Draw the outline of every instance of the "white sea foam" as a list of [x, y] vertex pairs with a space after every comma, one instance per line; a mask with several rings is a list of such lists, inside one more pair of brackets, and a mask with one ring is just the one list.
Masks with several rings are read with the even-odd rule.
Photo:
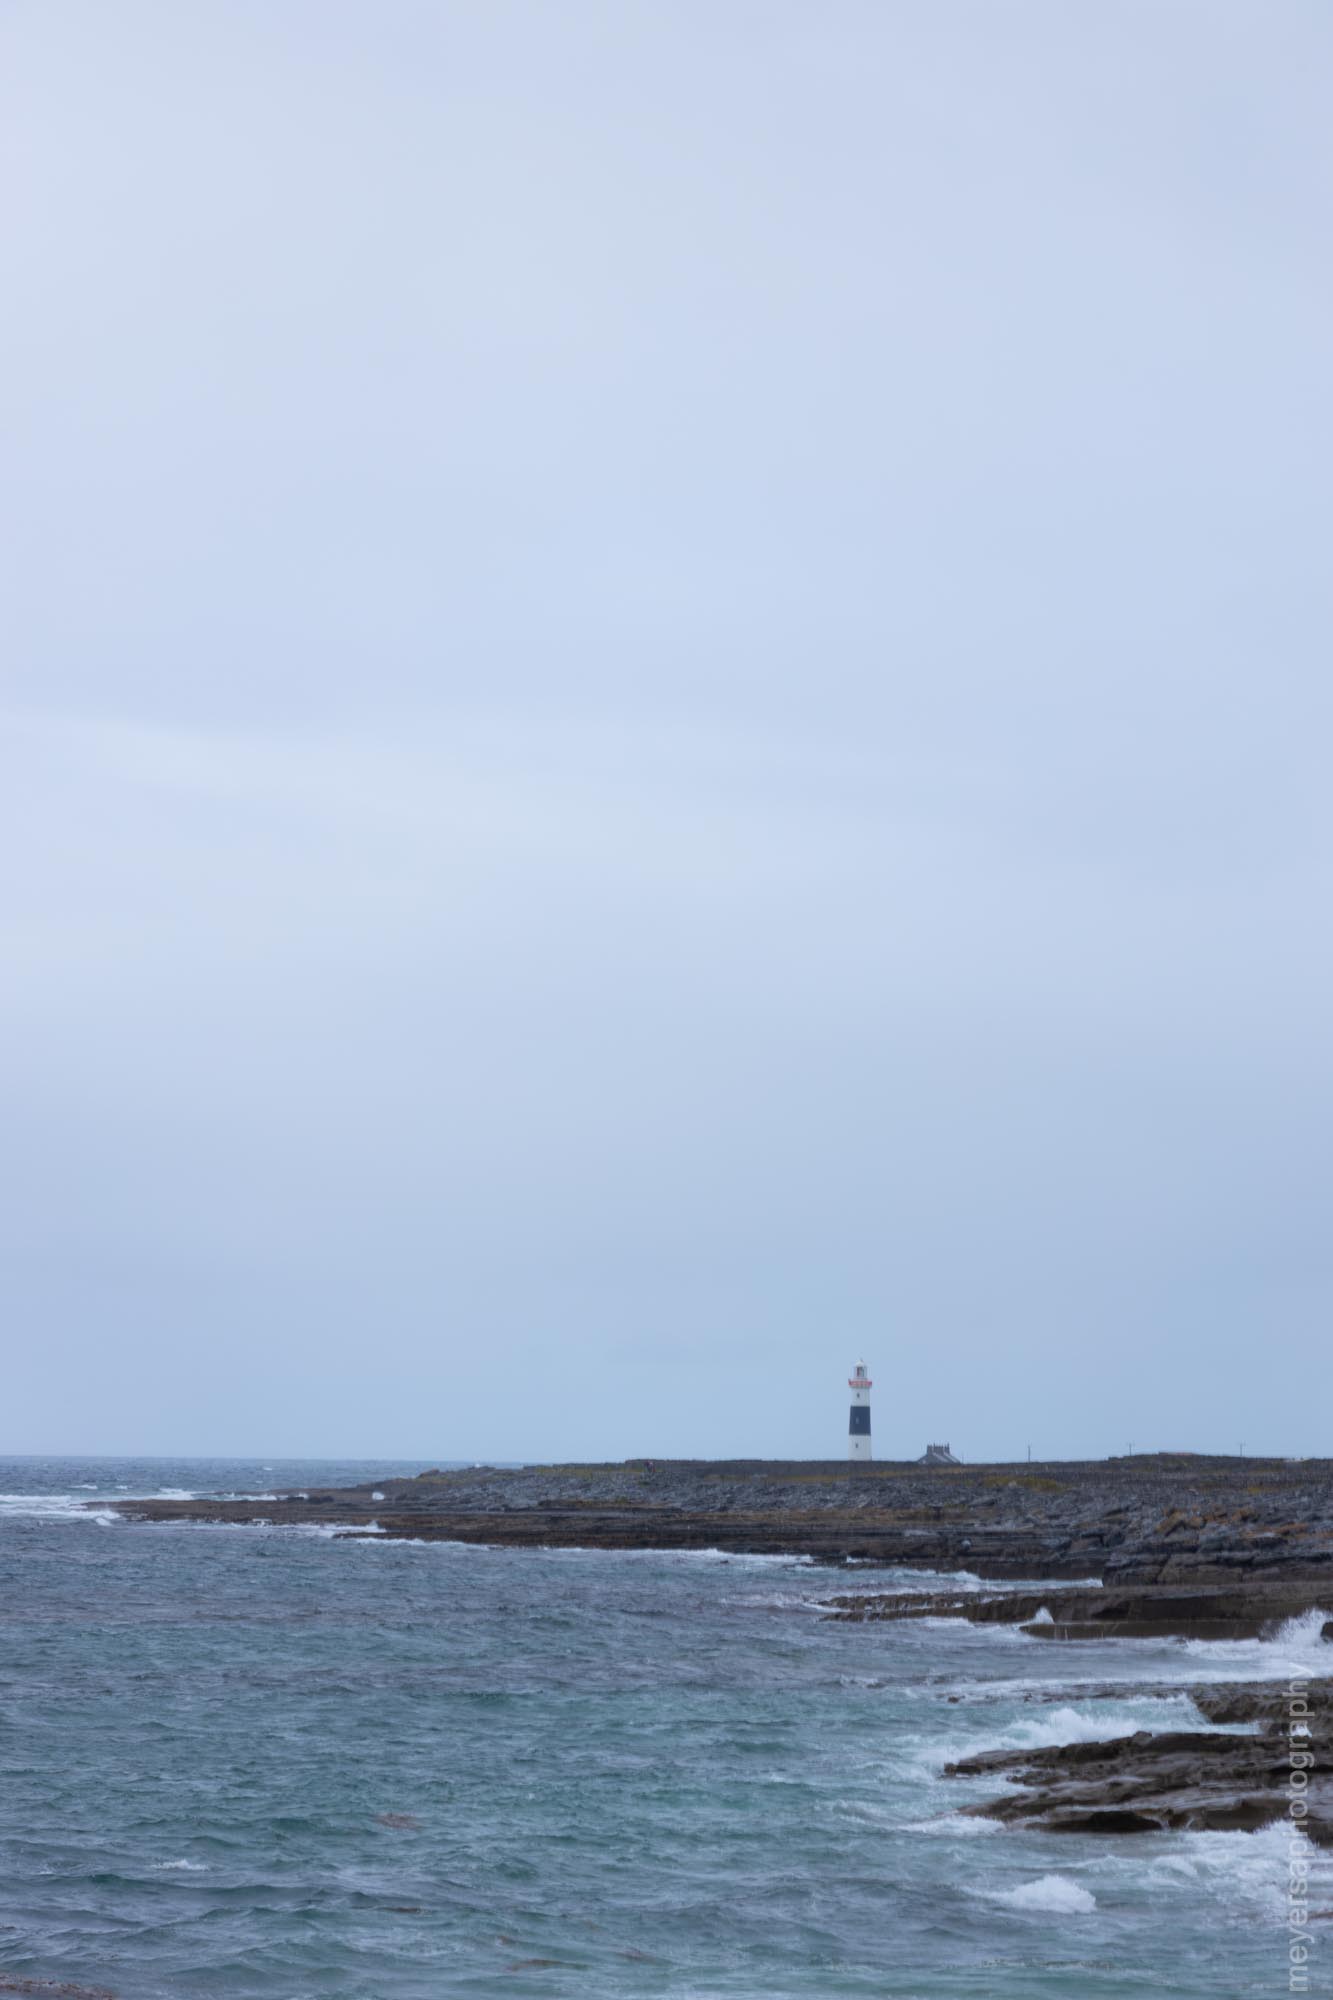
[[[1316, 1609], [1284, 1622], [1271, 1638], [1234, 1641], [1187, 1640], [1183, 1648], [1196, 1679], [1231, 1678], [1281, 1679], [1327, 1673], [1333, 1662], [1333, 1649], [1322, 1638], [1322, 1629], [1333, 1614], [1324, 1609]], [[1200, 1674], [1194, 1662], [1213, 1668], [1215, 1672]]]
[[1068, 1915], [1089, 1913], [1096, 1908], [1096, 1897], [1068, 1876], [1051, 1874], [1039, 1877], [1008, 1890], [975, 1890], [971, 1892], [988, 1901], [1020, 1910]]
[[[731, 1596], [725, 1599], [727, 1603], [741, 1605], [749, 1609], [767, 1609], [808, 1612], [824, 1616], [830, 1609], [828, 1600], [816, 1599], [802, 1594], [776, 1592], [770, 1594], [750, 1596]], [[885, 1685], [881, 1680], [867, 1681], [866, 1685]]]
[[159, 1872], [207, 1872], [205, 1864], [199, 1863], [183, 1858], [153, 1864]]
[[809, 1555], [757, 1553], [710, 1548], [698, 1549], [658, 1550], [649, 1549], [623, 1551], [607, 1550], [598, 1553], [626, 1555], [658, 1560], [689, 1562], [712, 1562], [759, 1569], [778, 1567], [810, 1567], [815, 1559]]
[[382, 1547], [413, 1547], [435, 1549], [443, 1549], [470, 1556], [487, 1555], [521, 1559], [528, 1553], [525, 1549], [482, 1541], [465, 1541], [457, 1538], [424, 1537], [387, 1537]]
[[[1070, 1671], [1051, 1676], [976, 1684], [1000, 1695], [1007, 1689], [1040, 1691], [1051, 1687], [1139, 1679], [1186, 1684], [1323, 1676], [1333, 1668], [1333, 1649], [1322, 1638], [1322, 1629], [1333, 1613], [1318, 1608], [1283, 1623], [1271, 1637], [1236, 1640], [1160, 1638], [1122, 1638], [1108, 1633], [1105, 1639], [1079, 1645], [1077, 1659], [1099, 1661], [1095, 1672], [1077, 1671], [1070, 1654]], [[994, 1632], [1010, 1631], [1024, 1643], [1051, 1655], [1051, 1642], [1033, 1639], [1015, 1627], [997, 1627]], [[941, 1621], [925, 1620], [920, 1623], [930, 1626]], [[1066, 1657], [1060, 1648], [1061, 1665]]]
[[946, 1813], [933, 1818], [906, 1822], [901, 1830], [933, 1837], [968, 1838], [1006, 1833], [1006, 1828], [997, 1820], [966, 1816], [960, 1813]]
[[1013, 1722], [999, 1738], [991, 1737], [985, 1747], [1020, 1750], [1104, 1741], [1145, 1729], [1159, 1730], [1173, 1722], [1182, 1728], [1199, 1728], [1197, 1713], [1185, 1696], [1128, 1702], [1115, 1700], [1096, 1703], [1085, 1709], [1067, 1705], [1049, 1707]]
[[927, 1569], [911, 1569], [890, 1565], [873, 1578], [877, 1593], [887, 1595], [936, 1595], [945, 1593], [999, 1595], [1047, 1590], [1058, 1591], [1095, 1589], [1103, 1587], [1099, 1577], [1064, 1579], [1044, 1577], [1009, 1579], [985, 1579], [970, 1571], [939, 1572]]
[[[1019, 1676], [946, 1683], [950, 1692], [957, 1692], [966, 1703], [993, 1704], [998, 1702], [1045, 1701], [1061, 1696], [1080, 1698], [1084, 1690], [1098, 1691], [1111, 1683], [1125, 1686], [1125, 1699], [1149, 1699], [1154, 1686], [1171, 1677], [1156, 1671], [1148, 1679], [1144, 1695], [1136, 1695], [1133, 1690], [1134, 1674], [1114, 1668], [1093, 1673], [1072, 1671], [1058, 1676]], [[938, 1699], [939, 1686], [931, 1686], [915, 1691], [917, 1698]], [[1201, 1676], [1192, 1674], [1181, 1678], [1182, 1688], [1197, 1682]], [[1047, 1658], [1056, 1649], [1046, 1647]], [[1079, 1647], [1079, 1658], [1084, 1657], [1084, 1649]]]
[[[757, 1553], [714, 1548], [676, 1549], [645, 1547], [623, 1549], [542, 1543], [537, 1545], [544, 1556], [601, 1563], [611, 1560], [689, 1564], [704, 1563], [723, 1564], [739, 1567], [768, 1568], [775, 1566], [788, 1568], [813, 1566], [815, 1558], [807, 1554]], [[514, 1549], [515, 1554], [527, 1553], [522, 1549]]]
[[159, 1487], [156, 1497], [160, 1497], [187, 1500], [197, 1497], [193, 1491], [174, 1487]]
[[[920, 1776], [939, 1777], [944, 1765], [992, 1751], [1019, 1752], [1071, 1744], [1110, 1741], [1145, 1729], [1158, 1731], [1171, 1727], [1201, 1731], [1222, 1727], [1203, 1724], [1191, 1701], [1184, 1695], [1132, 1700], [1099, 1700], [1080, 1708], [1072, 1705], [1044, 1705], [998, 1729], [979, 1728], [969, 1734], [942, 1738], [938, 1734], [911, 1735], [898, 1739], [907, 1769]], [[969, 1712], [961, 1708], [952, 1712], [961, 1723]]]
[[332, 1522], [297, 1523], [275, 1523], [267, 1519], [250, 1525], [261, 1526], [307, 1539], [328, 1540], [385, 1536], [386, 1532], [378, 1521], [372, 1520], [362, 1523]]
[[940, 1572], [927, 1569], [912, 1569], [889, 1565], [873, 1578], [876, 1592], [887, 1595], [935, 1595], [947, 1586], [950, 1591], [963, 1594], [988, 1588], [979, 1577], [968, 1571]]
[[[190, 1520], [182, 1524], [192, 1532], [208, 1532], [234, 1534], [270, 1533], [279, 1536], [324, 1540], [366, 1536], [377, 1537], [386, 1533], [377, 1521], [361, 1523], [331, 1522], [296, 1522], [257, 1517], [249, 1520]], [[273, 1498], [277, 1496], [245, 1495], [247, 1499]]]
[[0, 1494], [0, 1517], [53, 1521], [58, 1520], [91, 1523], [104, 1526], [112, 1525], [120, 1518], [111, 1510], [98, 1508], [73, 1494], [21, 1494]]
[[[523, 1555], [527, 1551], [481, 1542], [469, 1542], [443, 1537], [421, 1537], [391, 1536], [381, 1531], [381, 1537], [373, 1544], [387, 1549], [414, 1548], [445, 1550], [475, 1554]], [[321, 1534], [335, 1539], [350, 1532], [345, 1528], [319, 1529]]]
[[[1253, 1831], [1180, 1832], [1172, 1835], [1169, 1844], [1129, 1842], [1110, 1844], [1098, 1863], [1098, 1880], [1124, 1901], [1147, 1899], [1156, 1913], [1172, 1896], [1191, 1908], [1205, 1898], [1218, 1900], [1232, 1916], [1241, 1915], [1258, 1922], [1286, 1925], [1292, 1834], [1284, 1821]], [[1321, 1872], [1326, 1880], [1330, 1866], [1317, 1848], [1307, 1850], [1311, 1874], [1311, 1900], [1324, 1903], [1333, 1890], [1321, 1887]]]
[[628, 1552], [674, 1559], [716, 1561], [747, 1567], [763, 1568], [775, 1565], [787, 1567], [813, 1567], [815, 1558], [807, 1554], [778, 1554], [731, 1551], [710, 1548], [698, 1550], [688, 1550]]
[[948, 1634], [951, 1644], [974, 1637], [984, 1644], [1001, 1646], [1017, 1644], [1027, 1647], [1035, 1643], [1017, 1624], [999, 1622], [987, 1624], [965, 1620], [960, 1616], [929, 1615], [911, 1620], [911, 1630]]

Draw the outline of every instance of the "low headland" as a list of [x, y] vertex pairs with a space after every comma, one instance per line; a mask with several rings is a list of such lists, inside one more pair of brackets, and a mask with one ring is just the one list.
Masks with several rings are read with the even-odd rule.
[[[1321, 1619], [1324, 1640], [1333, 1640], [1333, 1463], [1177, 1454], [1139, 1454], [1110, 1460], [928, 1467], [890, 1462], [632, 1460], [616, 1464], [439, 1470], [370, 1485], [218, 1499], [135, 1499], [117, 1505], [124, 1518], [144, 1522], [283, 1523], [328, 1526], [345, 1535], [520, 1547], [686, 1550], [805, 1556], [822, 1565], [859, 1565], [855, 1588], [829, 1599], [828, 1616], [862, 1624], [930, 1615], [1010, 1623], [1051, 1646], [1115, 1638], [1231, 1640], [1274, 1637], [1289, 1621]], [[1210, 1728], [975, 1757], [952, 1768], [957, 1776], [1002, 1775], [1012, 1789], [971, 1812], [1059, 1831], [1133, 1832], [1165, 1827], [1254, 1828], [1289, 1814], [1295, 1742], [1305, 1829], [1316, 1842], [1333, 1844], [1333, 1677], [1309, 1675], [1293, 1695], [1282, 1682], [1208, 1683], [1190, 1691]], [[875, 1567], [934, 1572], [930, 1589], [876, 1591]], [[995, 1591], [947, 1588], [951, 1571], [1007, 1586]]]

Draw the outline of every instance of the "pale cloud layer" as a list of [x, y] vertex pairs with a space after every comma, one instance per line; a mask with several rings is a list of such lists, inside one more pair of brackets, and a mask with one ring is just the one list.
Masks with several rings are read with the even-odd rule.
[[1333, 1281], [1326, 1220], [1330, 1077], [1328, 560], [1333, 156], [1324, 103], [1333, 29], [1321, 6], [801, 5], [87, 5], [12, 6], [2, 27], [7, 253], [21, 292], [5, 336], [4, 1165], [0, 1232], [10, 1356], [0, 1448], [539, 1456], [842, 1450], [847, 1365], [873, 1363], [878, 1449], [902, 1455], [941, 1435], [972, 1457], [1168, 1445], [1323, 1450]]

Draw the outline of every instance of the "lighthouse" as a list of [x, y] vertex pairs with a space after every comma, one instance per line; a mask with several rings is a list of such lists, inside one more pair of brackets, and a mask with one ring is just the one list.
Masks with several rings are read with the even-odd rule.
[[870, 1460], [872, 1455], [869, 1396], [872, 1385], [864, 1362], [858, 1362], [848, 1384], [852, 1392], [849, 1425], [849, 1442], [848, 1453], [850, 1461]]

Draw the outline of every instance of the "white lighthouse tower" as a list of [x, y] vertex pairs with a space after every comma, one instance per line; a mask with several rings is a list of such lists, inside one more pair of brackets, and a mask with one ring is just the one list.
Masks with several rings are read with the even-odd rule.
[[858, 1362], [848, 1384], [852, 1392], [849, 1425], [849, 1444], [848, 1453], [850, 1461], [868, 1461], [872, 1458], [870, 1412], [870, 1392], [872, 1385], [864, 1362]]

